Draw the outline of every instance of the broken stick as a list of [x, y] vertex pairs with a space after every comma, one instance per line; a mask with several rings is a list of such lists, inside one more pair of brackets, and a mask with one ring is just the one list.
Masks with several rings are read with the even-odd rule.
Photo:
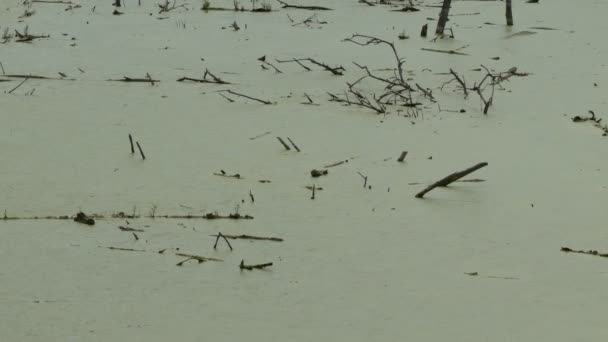
[[475, 165], [465, 170], [451, 174], [444, 178], [432, 184], [422, 191], [415, 195], [416, 198], [422, 198], [427, 193], [437, 187], [444, 187], [466, 176], [471, 173], [488, 165], [487, 161]]
[[248, 270], [259, 269], [263, 269], [265, 268], [273, 265], [273, 263], [268, 263], [253, 265], [246, 265], [244, 264], [244, 260], [242, 260], [239, 266], [239, 267], [242, 271], [244, 269]]

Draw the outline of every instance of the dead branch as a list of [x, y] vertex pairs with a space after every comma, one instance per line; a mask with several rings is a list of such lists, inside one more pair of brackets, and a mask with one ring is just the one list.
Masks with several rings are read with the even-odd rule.
[[9, 91], [8, 90], [8, 94], [10, 94], [15, 90], [17, 89], [29, 79], [30, 78], [24, 78], [22, 82], [20, 82], [17, 86], [13, 88]]
[[455, 72], [450, 68], [450, 72], [454, 77], [454, 78], [460, 85], [464, 92], [465, 99], [468, 95], [466, 84], [464, 80], [464, 75], [462, 78]]
[[264, 237], [248, 235], [231, 235], [219, 233], [215, 235], [211, 235], [211, 236], [218, 237], [223, 237], [229, 239], [236, 239], [255, 240], [272, 241], [277, 242], [281, 242], [285, 241], [281, 238], [273, 237]]
[[[349, 162], [349, 159], [341, 161], [340, 161], [329, 164], [324, 166], [324, 168], [329, 168], [341, 165]], [[352, 159], [354, 158], [349, 158]]]
[[92, 225], [91, 226], [95, 224], [95, 220], [91, 217], [87, 216], [85, 213], [81, 212], [80, 212], [78, 213], [77, 213], [73, 220], [76, 222], [88, 225]]
[[239, 173], [233, 174], [231, 175], [226, 173], [224, 170], [220, 170], [220, 173], [213, 173], [213, 175], [230, 178], [242, 179], [241, 175]]
[[298, 146], [288, 137], [287, 138], [288, 140], [291, 144], [296, 150], [297, 152], [301, 152]]
[[575, 253], [591, 255], [603, 257], [608, 257], [608, 253], [601, 253], [595, 250], [590, 250], [586, 251], [582, 250], [574, 250], [570, 248], [566, 247], [562, 247], [561, 250], [562, 252], [571, 253]]
[[426, 51], [441, 53], [451, 54], [456, 55], [461, 55], [468, 56], [468, 54], [454, 50], [445, 50], [426, 48], [421, 48], [421, 50]]
[[590, 115], [590, 117], [586, 117], [576, 116], [570, 119], [576, 123], [589, 121], [593, 123], [594, 126], [602, 130], [603, 134], [601, 135], [606, 136], [608, 136], [608, 125], [602, 125], [601, 123], [602, 119], [600, 118], [596, 118], [595, 113], [594, 111], [590, 110], [588, 111]]
[[228, 240], [226, 236], [219, 232], [217, 233], [219, 234], [215, 235], [217, 237], [214, 245], [213, 248], [216, 249], [220, 238], [224, 238], [223, 239], [227, 244], [232, 252], [233, 248]]
[[109, 246], [97, 246], [100, 248], [104, 248], [112, 250], [128, 251], [139, 252], [144, 252], [147, 250], [135, 249], [129, 248], [125, 248]]
[[305, 9], [303, 10], [333, 10], [330, 8], [318, 6], [307, 6], [295, 5], [291, 5], [282, 1], [278, 0], [277, 0], [282, 6], [282, 8]]
[[303, 61], [307, 61], [311, 63], [319, 66], [328, 71], [332, 73], [333, 75], [342, 76], [345, 70], [343, 66], [332, 67], [324, 63], [318, 61], [312, 58], [293, 58], [289, 60], [275, 60], [279, 63], [286, 63], [295, 62], [304, 68], [308, 71], [312, 70], [301, 63]]
[[229, 94], [245, 98], [262, 103], [266, 105], [270, 105], [273, 103], [269, 101], [256, 98], [246, 95], [235, 92], [231, 90], [223, 90], [218, 92], [224, 92], [229, 93]]
[[122, 231], [129, 232], [144, 232], [144, 230], [142, 229], [137, 229], [129, 227], [119, 226], [118, 229]]
[[37, 3], [54, 4], [59, 4], [72, 5], [73, 3], [69, 1], [63, 1], [45, 0], [32, 0], [29, 2], [33, 3]]
[[165, 2], [160, 4], [157, 4], [160, 9], [158, 13], [160, 13], [159, 14], [168, 12], [176, 9], [182, 7], [182, 8], [186, 8], [186, 4], [183, 4], [176, 6], [176, 0], [174, 0], [172, 4], [171, 4], [169, 0], [165, 0]]
[[161, 81], [159, 80], [152, 79], [148, 74], [146, 78], [133, 78], [125, 76], [124, 75], [122, 79], [110, 79], [106, 81], [122, 82], [141, 83], [150, 83], [151, 85], [155, 85], [153, 84]]
[[137, 140], [136, 144], [140, 153], [141, 156], [144, 161], [146, 158], [139, 142]]
[[449, 185], [449, 184], [458, 180], [477, 170], [482, 168], [488, 165], [487, 161], [475, 165], [465, 170], [451, 174], [436, 182], [432, 184], [422, 191], [415, 195], [416, 198], [422, 198], [427, 193], [437, 187], [445, 187]]
[[248, 219], [253, 219], [254, 217], [250, 215], [242, 215], [238, 213], [232, 213], [228, 215], [222, 215], [215, 213], [209, 213], [204, 215], [156, 215], [155, 218], [176, 219], [205, 219], [209, 220], [220, 219], [231, 219], [235, 220]]
[[241, 270], [246, 269], [244, 270], [263, 269], [269, 267], [273, 265], [273, 263], [268, 263], [253, 265], [246, 265], [244, 264], [244, 260], [242, 260], [239, 266], [239, 267]]
[[301, 66], [301, 67], [307, 71], [311, 71], [312, 69], [301, 63], [302, 62], [298, 59], [292, 58], [294, 59], [288, 60], [275, 60], [279, 63], [283, 63], [294, 62]]
[[[395, 47], [393, 43], [387, 41], [376, 37], [366, 35], [354, 34], [349, 38], [347, 38], [342, 41], [346, 41], [362, 46], [375, 45], [384, 44], [389, 46], [393, 52], [397, 65], [398, 74], [399, 80], [402, 84], [407, 84], [403, 75], [403, 67], [404, 61], [399, 56]], [[363, 39], [363, 41], [360, 40]]]
[[277, 139], [283, 146], [286, 150], [291, 150], [290, 146], [280, 137], [277, 137]]
[[186, 262], [190, 260], [194, 260], [198, 261], [199, 264], [204, 262], [211, 261], [219, 262], [223, 262], [223, 260], [215, 258], [205, 257], [196, 255], [180, 253], [176, 253], [175, 255], [178, 256], [188, 258], [176, 264], [176, 266], [181, 266]]

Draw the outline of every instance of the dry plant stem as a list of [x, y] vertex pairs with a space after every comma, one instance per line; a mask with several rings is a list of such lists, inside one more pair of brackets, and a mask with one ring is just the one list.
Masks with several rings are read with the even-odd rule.
[[273, 263], [268, 263], [253, 265], [246, 265], [244, 264], [244, 260], [242, 260], [239, 266], [239, 267], [242, 271], [244, 269], [246, 270], [263, 269], [267, 267], [269, 267], [273, 265]]
[[280, 137], [277, 137], [278, 140], [283, 146], [286, 150], [291, 150], [290, 146]]
[[265, 100], [263, 100], [246, 95], [235, 92], [231, 90], [224, 90], [220, 92], [226, 92], [232, 95], [233, 95], [245, 98], [262, 103], [266, 105], [268, 105], [272, 104], [272, 102]]
[[423, 95], [433, 102], [435, 102], [435, 99], [432, 94], [432, 91], [430, 90], [425, 89], [417, 83], [416, 84], [416, 88], [421, 91]]
[[217, 238], [222, 237], [226, 239], [236, 239], [255, 240], [272, 241], [277, 242], [281, 242], [285, 241], [281, 238], [271, 237], [264, 237], [248, 235], [231, 235], [219, 233], [216, 235], [210, 235], [212, 236], [219, 237]]
[[476, 171], [488, 165], [487, 161], [475, 165], [465, 170], [451, 174], [444, 178], [432, 184], [422, 191], [415, 195], [416, 198], [422, 198], [427, 193], [437, 187], [443, 187], [447, 186], [451, 183], [456, 181], [466, 176], [471, 173]]
[[465, 81], [464, 80], [464, 75], [462, 78], [455, 72], [450, 68], [450, 72], [454, 77], [456, 81], [460, 84], [464, 92], [465, 98], [468, 96], [468, 93]]
[[[403, 70], [402, 66], [404, 62], [399, 56], [397, 51], [393, 43], [387, 41], [376, 37], [364, 35], [357, 34], [353, 34], [350, 38], [343, 39], [346, 41], [362, 46], [375, 45], [384, 44], [388, 45], [391, 49], [394, 55], [397, 65], [398, 73], [398, 77], [401, 83], [404, 84], [406, 83], [403, 74]], [[362, 42], [357, 40], [359, 38], [363, 38], [365, 41]]]

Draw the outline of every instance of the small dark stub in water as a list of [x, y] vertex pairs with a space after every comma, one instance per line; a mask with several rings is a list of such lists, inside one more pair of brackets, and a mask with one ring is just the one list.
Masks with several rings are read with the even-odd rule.
[[85, 214], [83, 212], [79, 212], [74, 219], [75, 222], [77, 222], [89, 225], [93, 225], [95, 224], [95, 220], [93, 218], [89, 217]]

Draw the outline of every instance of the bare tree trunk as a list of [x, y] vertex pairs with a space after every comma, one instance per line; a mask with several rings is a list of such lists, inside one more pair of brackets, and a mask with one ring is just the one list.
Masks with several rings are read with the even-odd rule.
[[438, 22], [436, 30], [436, 34], [440, 35], [441, 33], [442, 35], [447, 21], [451, 4], [451, 0], [443, 0], [443, 3]]
[[513, 26], [512, 6], [512, 4], [511, 0], [506, 0], [506, 15], [507, 25], [509, 26]]

